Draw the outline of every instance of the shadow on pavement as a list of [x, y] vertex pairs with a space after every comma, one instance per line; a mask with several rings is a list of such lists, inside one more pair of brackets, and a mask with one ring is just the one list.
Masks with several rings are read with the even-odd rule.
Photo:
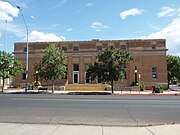
[[111, 95], [111, 93], [105, 92], [71, 92], [67, 93], [67, 95]]
[[14, 92], [4, 93], [0, 92], [0, 94], [49, 94], [45, 92]]

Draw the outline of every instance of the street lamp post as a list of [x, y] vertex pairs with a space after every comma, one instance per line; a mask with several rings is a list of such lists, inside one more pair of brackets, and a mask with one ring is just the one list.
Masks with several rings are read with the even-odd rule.
[[26, 30], [27, 34], [26, 32], [26, 46], [27, 50], [26, 55], [26, 72], [25, 70], [26, 76], [26, 81], [25, 88], [25, 92], [27, 92], [28, 86], [28, 55], [29, 51], [28, 38], [28, 29], [24, 16], [22, 11], [20, 7], [18, 5], [17, 7], [21, 13], [23, 20]]
[[38, 71], [36, 71], [36, 84], [34, 85], [38, 86]]
[[138, 73], [137, 68], [135, 65], [135, 72], [134, 70], [135, 76], [135, 84], [136, 86], [138, 82], [137, 81], [137, 71]]

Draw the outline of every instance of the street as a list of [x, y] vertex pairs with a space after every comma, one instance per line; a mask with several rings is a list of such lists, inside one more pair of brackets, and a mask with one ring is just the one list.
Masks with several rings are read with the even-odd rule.
[[148, 125], [165, 124], [180, 123], [180, 96], [123, 96], [101, 95], [61, 95], [39, 94], [0, 94], [0, 122], [11, 123], [50, 124], [80, 125], [118, 126], [141, 126]]

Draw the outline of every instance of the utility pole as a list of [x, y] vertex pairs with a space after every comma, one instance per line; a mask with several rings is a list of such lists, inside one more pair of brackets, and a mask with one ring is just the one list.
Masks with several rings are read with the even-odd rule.
[[28, 88], [28, 56], [29, 50], [28, 37], [28, 28], [23, 14], [22, 9], [18, 6], [16, 7], [20, 10], [23, 20], [26, 30], [27, 34], [26, 32], [26, 51], [27, 49], [26, 54], [26, 72], [25, 70], [26, 75], [26, 79], [25, 88], [25, 92], [27, 92]]

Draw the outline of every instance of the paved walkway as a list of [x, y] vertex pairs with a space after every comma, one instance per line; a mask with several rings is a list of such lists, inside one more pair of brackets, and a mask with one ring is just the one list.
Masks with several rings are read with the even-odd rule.
[[[180, 91], [179, 90], [175, 90], [169, 89], [171, 90], [164, 90], [164, 92], [162, 93], [158, 93], [152, 94], [152, 91], [151, 90], [139, 91], [114, 91], [114, 95], [156, 95], [160, 96], [167, 95], [180, 95]], [[109, 94], [107, 93], [111, 94], [111, 91], [95, 91], [97, 92], [91, 91], [64, 91], [56, 90], [55, 89], [54, 94], [75, 94], [73, 95], [80, 94], [88, 94], [92, 93], [101, 95], [102, 94]], [[25, 92], [25, 90], [23, 89], [8, 89], [3, 91], [5, 92], [3, 93], [12, 94], [10, 93], [15, 94], [20, 94]], [[40, 93], [46, 93], [46, 90], [39, 90], [41, 91], [35, 90], [28, 90], [28, 93], [32, 93], [30, 94], [34, 93], [34, 94], [39, 92]], [[48, 90], [47, 93], [52, 93], [52, 90]]]
[[22, 124], [4, 123], [0, 123], [0, 134], [3, 135], [120, 135], [118, 134], [123, 135], [180, 135], [180, 125], [163, 125], [159, 126], [141, 127], [112, 127], [92, 126], [84, 126], [78, 125], [80, 126], [66, 125], [50, 125], [30, 124]]

